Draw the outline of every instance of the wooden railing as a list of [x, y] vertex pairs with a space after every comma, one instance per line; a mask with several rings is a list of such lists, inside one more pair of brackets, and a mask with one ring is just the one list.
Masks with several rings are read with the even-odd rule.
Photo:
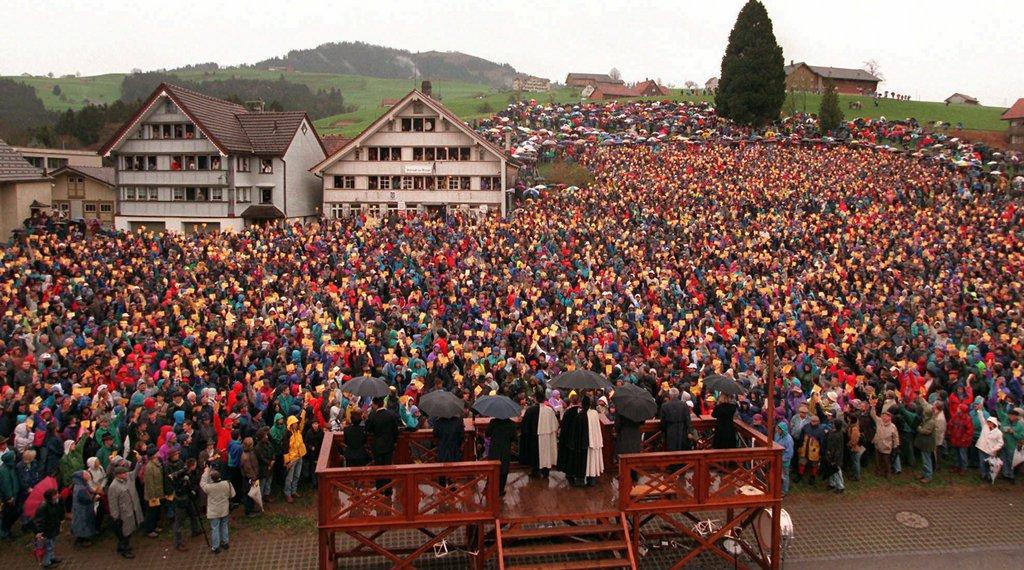
[[328, 433], [318, 461], [318, 527], [333, 530], [368, 526], [368, 522], [381, 527], [414, 523], [421, 525], [492, 521], [500, 515], [501, 502], [498, 495], [499, 461], [483, 461], [370, 466], [347, 468], [332, 466], [333, 458], [339, 457], [338, 437]]
[[713, 508], [765, 503], [781, 499], [781, 447], [769, 444], [767, 437], [742, 422], [735, 422], [740, 447], [732, 449], [711, 449], [709, 433], [715, 424], [713, 420], [702, 419], [693, 421], [698, 437], [694, 451], [662, 452], [649, 452], [619, 455], [619, 508], [624, 511], [682, 511], [702, 507]]

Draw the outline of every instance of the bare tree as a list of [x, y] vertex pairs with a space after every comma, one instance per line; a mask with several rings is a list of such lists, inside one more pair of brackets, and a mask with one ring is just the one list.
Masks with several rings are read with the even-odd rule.
[[880, 65], [877, 60], [873, 59], [864, 62], [862, 68], [869, 73], [883, 81], [884, 77], [880, 69]]
[[693, 80], [689, 80], [684, 83], [684, 87], [687, 89], [696, 89], [700, 86]]
[[619, 70], [617, 68], [613, 67], [609, 72], [609, 76], [613, 79], [617, 80], [621, 80], [621, 74]]

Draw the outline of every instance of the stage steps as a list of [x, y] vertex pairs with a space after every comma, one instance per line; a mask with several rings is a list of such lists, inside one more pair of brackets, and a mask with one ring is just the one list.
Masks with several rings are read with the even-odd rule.
[[586, 519], [564, 520], [557, 516], [499, 520], [496, 536], [501, 552], [498, 568], [513, 570], [560, 570], [602, 568], [635, 568], [636, 564], [628, 530], [622, 517], [617, 513], [604, 515], [593, 515]]

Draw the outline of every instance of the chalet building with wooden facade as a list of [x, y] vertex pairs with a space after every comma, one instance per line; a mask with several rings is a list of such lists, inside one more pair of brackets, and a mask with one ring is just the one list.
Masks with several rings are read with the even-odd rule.
[[1019, 98], [1001, 117], [1001, 119], [1008, 122], [1007, 139], [1009, 147], [1014, 150], [1024, 150], [1024, 98]]
[[792, 63], [785, 67], [786, 77], [786, 89], [792, 91], [824, 92], [827, 81], [831, 81], [835, 84], [837, 92], [847, 94], [869, 95], [875, 93], [877, 86], [881, 79], [862, 69], [812, 66], [803, 62]]
[[62, 219], [91, 221], [96, 220], [106, 227], [113, 227], [117, 196], [115, 185], [115, 172], [113, 168], [100, 166], [72, 166], [68, 165], [53, 171], [52, 207]]
[[431, 96], [430, 82], [425, 81], [421, 90], [413, 90], [393, 106], [355, 138], [347, 142], [310, 170], [322, 178], [323, 214], [331, 218], [355, 215], [379, 217], [391, 212], [412, 210], [442, 214], [454, 209], [477, 213], [499, 210], [503, 216], [507, 209], [505, 189], [511, 186], [519, 169], [505, 152], [478, 134]]
[[253, 223], [291, 222], [317, 219], [322, 201], [320, 180], [308, 170], [327, 155], [309, 117], [303, 112], [264, 112], [168, 84], [161, 84], [126, 124], [100, 149], [100, 154], [113, 160], [115, 171], [114, 182], [118, 192], [114, 223], [119, 230], [192, 231], [238, 231]]

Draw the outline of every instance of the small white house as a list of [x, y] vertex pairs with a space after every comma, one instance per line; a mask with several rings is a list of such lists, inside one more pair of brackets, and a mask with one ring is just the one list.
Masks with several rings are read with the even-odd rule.
[[321, 183], [308, 169], [324, 159], [326, 151], [305, 112], [276, 112], [248, 111], [245, 107], [173, 85], [161, 84], [128, 122], [102, 148], [99, 154], [113, 158], [117, 199], [114, 226], [118, 230], [191, 231], [240, 231], [249, 224], [287, 222], [317, 219], [322, 200]]

